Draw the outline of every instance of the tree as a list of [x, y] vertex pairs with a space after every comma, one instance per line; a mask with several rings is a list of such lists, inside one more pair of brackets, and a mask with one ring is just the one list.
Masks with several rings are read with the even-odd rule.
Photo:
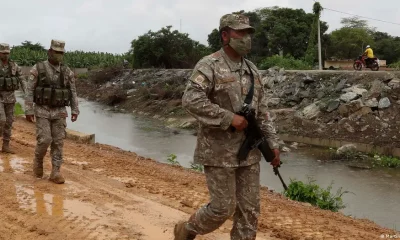
[[149, 31], [149, 32], [139, 37], [131, 42], [131, 53], [133, 53], [133, 66], [140, 68], [160, 67], [169, 68], [192, 68], [201, 57], [210, 53], [210, 49], [194, 40], [190, 39], [187, 33], [181, 33], [177, 30], [171, 31], [171, 26], [167, 26], [156, 32]]
[[15, 46], [12, 48], [23, 48], [35, 51], [46, 51], [46, 50], [40, 43], [32, 44], [32, 42], [30, 41], [25, 40], [25, 41], [20, 44], [22, 45]]
[[342, 18], [341, 20], [341, 24], [342, 24], [344, 28], [356, 28], [369, 29], [368, 22], [365, 20], [360, 19], [357, 17], [351, 17], [347, 18]]
[[213, 29], [213, 31], [208, 35], [208, 39], [207, 39], [209, 46], [209, 47], [212, 51], [216, 51], [220, 49], [221, 47], [220, 33], [219, 33], [218, 29]]
[[381, 32], [374, 32], [373, 36], [375, 43], [373, 47], [375, 56], [381, 59], [386, 59], [388, 65], [389, 64], [396, 62], [400, 60], [400, 38], [391, 36], [387, 33]]
[[353, 59], [364, 52], [364, 49], [367, 44], [373, 45], [373, 38], [366, 29], [360, 28], [351, 28], [345, 27], [338, 30], [336, 30], [331, 33], [331, 46], [329, 50], [330, 56], [335, 58], [342, 59]]

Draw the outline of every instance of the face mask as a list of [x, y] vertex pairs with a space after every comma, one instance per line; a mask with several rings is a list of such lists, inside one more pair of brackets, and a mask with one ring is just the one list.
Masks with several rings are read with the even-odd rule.
[[64, 58], [63, 54], [57, 53], [54, 53], [50, 54], [50, 59], [57, 64], [62, 63], [63, 61], [63, 56]]
[[246, 34], [244, 37], [240, 38], [230, 38], [230, 40], [229, 44], [240, 56], [244, 56], [250, 52], [251, 48], [251, 38], [250, 34]]

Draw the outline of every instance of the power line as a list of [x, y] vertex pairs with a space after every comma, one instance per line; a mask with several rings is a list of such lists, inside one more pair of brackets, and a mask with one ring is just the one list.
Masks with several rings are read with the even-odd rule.
[[396, 23], [383, 20], [376, 19], [362, 16], [354, 14], [352, 14], [344, 12], [337, 10], [326, 8], [323, 7], [323, 10], [327, 10], [340, 13], [354, 16], [362, 18], [364, 18], [368, 19], [382, 22], [387, 23], [393, 24], [396, 25], [400, 25], [400, 23]]

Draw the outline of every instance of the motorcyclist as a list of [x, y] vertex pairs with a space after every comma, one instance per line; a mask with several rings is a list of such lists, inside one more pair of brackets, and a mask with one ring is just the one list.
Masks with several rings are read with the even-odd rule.
[[374, 57], [373, 51], [371, 47], [369, 46], [371, 45], [367, 45], [366, 48], [366, 49], [363, 55], [367, 57], [365, 60], [366, 65], [369, 66]]

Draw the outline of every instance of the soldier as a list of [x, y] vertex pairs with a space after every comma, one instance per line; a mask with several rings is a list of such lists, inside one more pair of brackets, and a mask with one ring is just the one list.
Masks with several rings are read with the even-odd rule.
[[21, 85], [24, 95], [26, 90], [26, 85], [24, 80], [22, 76], [21, 68], [14, 62], [9, 59], [10, 49], [9, 44], [5, 43], [0, 43], [0, 57], [1, 61], [0, 70], [0, 96], [1, 100], [0, 105], [0, 132], [3, 136], [2, 152], [14, 154], [15, 152], [11, 150], [9, 145], [11, 136], [12, 125], [14, 120], [14, 110], [16, 99], [14, 92]]
[[49, 180], [61, 185], [65, 180], [60, 171], [61, 164], [63, 163], [63, 140], [65, 137], [66, 119], [68, 116], [66, 106], [71, 106], [71, 121], [75, 122], [79, 114], [78, 102], [73, 71], [63, 64], [65, 42], [58, 40], [52, 40], [50, 49], [48, 51], [48, 60], [43, 62], [39, 62], [32, 67], [28, 78], [26, 100], [25, 98], [26, 118], [28, 121], [33, 122], [36, 116], [36, 127], [37, 143], [35, 153], [33, 168], [34, 176], [38, 178], [43, 178], [43, 160], [49, 146], [51, 143], [51, 149], [50, 153], [52, 160], [52, 169]]
[[[175, 240], [192, 240], [198, 235], [204, 235], [217, 229], [234, 213], [233, 227], [231, 233], [231, 240], [252, 240], [256, 239], [257, 226], [260, 209], [260, 183], [260, 166], [261, 154], [258, 149], [252, 150], [245, 161], [238, 162], [237, 155], [239, 149], [245, 138], [244, 129], [248, 126], [245, 118], [235, 113], [240, 110], [252, 84], [252, 78], [254, 83], [254, 91], [251, 105], [256, 111], [259, 124], [268, 139], [268, 143], [275, 153], [275, 159], [270, 163], [275, 167], [279, 166], [279, 139], [272, 123], [268, 118], [266, 97], [260, 75], [255, 65], [244, 57], [251, 50], [251, 35], [256, 30], [249, 25], [249, 20], [246, 16], [238, 14], [228, 14], [221, 17], [219, 29], [223, 47], [218, 51], [201, 59], [196, 65], [188, 82], [182, 101], [183, 107], [199, 121], [199, 130], [194, 157], [194, 162], [203, 165], [211, 202], [201, 208], [186, 221], [182, 221], [176, 224], [174, 230]], [[231, 131], [232, 126], [237, 131]]]

